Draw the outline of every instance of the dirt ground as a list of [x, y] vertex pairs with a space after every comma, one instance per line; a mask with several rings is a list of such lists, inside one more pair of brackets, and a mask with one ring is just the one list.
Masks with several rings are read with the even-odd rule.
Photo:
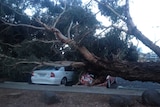
[[[60, 102], [55, 104], [49, 105], [46, 104], [40, 100], [42, 93], [42, 91], [38, 91], [24, 90], [10, 89], [6, 89], [0, 88], [0, 107], [111, 107], [109, 103], [109, 97], [110, 99], [111, 95], [93, 94], [79, 93], [54, 92], [59, 98], [60, 96]], [[133, 98], [134, 105], [131, 107], [148, 107], [150, 106], [145, 106], [141, 104], [136, 100], [140, 98], [136, 96], [132, 96]]]

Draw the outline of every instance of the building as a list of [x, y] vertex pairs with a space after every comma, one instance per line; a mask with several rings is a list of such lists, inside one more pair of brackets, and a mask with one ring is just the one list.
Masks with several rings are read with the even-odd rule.
[[138, 62], [159, 62], [160, 60], [160, 59], [154, 52], [150, 52], [148, 53], [144, 54], [146, 53], [139, 53], [139, 57]]

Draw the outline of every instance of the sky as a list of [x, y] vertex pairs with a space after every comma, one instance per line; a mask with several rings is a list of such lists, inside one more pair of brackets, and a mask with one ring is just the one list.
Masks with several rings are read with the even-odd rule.
[[[159, 12], [160, 8], [159, 3], [160, 5], [160, 0], [130, 0], [130, 13], [134, 23], [141, 32], [148, 38], [153, 42], [158, 41], [160, 38], [160, 16]], [[135, 45], [142, 49], [141, 51], [144, 53], [152, 52], [151, 51], [151, 50], [141, 43], [141, 42], [134, 38], [133, 40], [132, 40]], [[97, 16], [97, 19], [102, 22], [105, 26], [110, 25], [110, 21], [109, 23], [106, 18], [99, 13]], [[96, 3], [93, 7], [92, 11], [94, 12], [98, 12], [98, 8]], [[91, 0], [81, 0], [85, 3], [87, 3]], [[160, 46], [160, 41], [155, 44], [159, 46]]]

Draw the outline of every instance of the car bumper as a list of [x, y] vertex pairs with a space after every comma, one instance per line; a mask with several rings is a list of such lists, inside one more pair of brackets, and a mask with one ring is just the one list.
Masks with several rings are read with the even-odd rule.
[[41, 78], [31, 77], [31, 82], [35, 84], [54, 84], [58, 85], [61, 84], [61, 79], [53, 78]]

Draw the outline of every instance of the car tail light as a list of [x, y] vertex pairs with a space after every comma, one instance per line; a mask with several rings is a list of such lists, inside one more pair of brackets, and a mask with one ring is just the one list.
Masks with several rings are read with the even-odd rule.
[[55, 77], [55, 74], [52, 72], [51, 71], [50, 77]]

